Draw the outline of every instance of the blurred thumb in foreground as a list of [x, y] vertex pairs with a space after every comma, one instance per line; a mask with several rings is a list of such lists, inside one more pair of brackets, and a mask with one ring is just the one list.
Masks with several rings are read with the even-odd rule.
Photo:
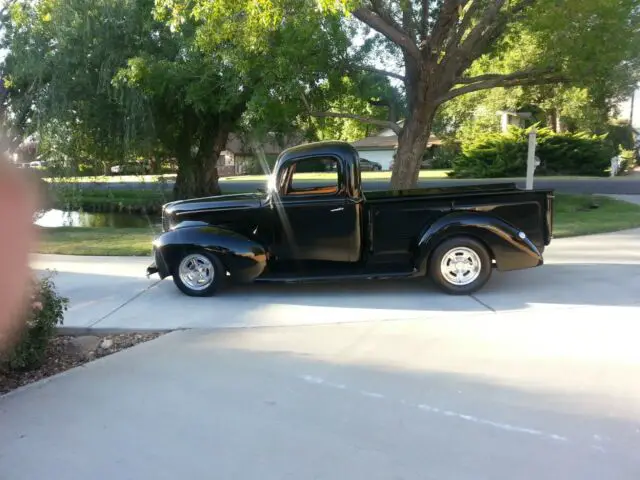
[[29, 255], [35, 246], [36, 238], [36, 230], [33, 224], [33, 218], [37, 205], [37, 193], [25, 175], [13, 166], [4, 154], [0, 153], [0, 264], [2, 268], [0, 275], [0, 353], [4, 352], [14, 342], [24, 323], [24, 310], [29, 294], [31, 271], [29, 265]]

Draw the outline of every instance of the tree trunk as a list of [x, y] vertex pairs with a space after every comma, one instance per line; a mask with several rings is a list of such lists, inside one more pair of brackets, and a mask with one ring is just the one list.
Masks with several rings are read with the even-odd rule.
[[217, 195], [221, 193], [218, 180], [217, 162], [220, 154], [225, 148], [230, 130], [229, 126], [218, 125], [217, 130], [210, 129], [208, 123], [202, 126], [200, 133], [200, 144], [196, 154], [192, 154], [191, 141], [185, 138], [181, 145], [180, 151], [177, 156], [178, 166], [178, 173], [173, 191], [175, 199], [185, 199]]
[[221, 194], [218, 181], [218, 175], [216, 163], [217, 157], [208, 161], [202, 161], [189, 156], [185, 158], [178, 158], [178, 172], [173, 192], [175, 200], [212, 196]]
[[417, 185], [422, 158], [426, 149], [430, 135], [436, 108], [429, 106], [423, 110], [414, 112], [406, 121], [398, 139], [398, 146], [396, 159], [394, 163], [391, 181], [391, 190], [400, 190], [413, 188]]
[[548, 113], [547, 120], [547, 124], [550, 129], [557, 134], [558, 130], [558, 114], [556, 109], [552, 108]]

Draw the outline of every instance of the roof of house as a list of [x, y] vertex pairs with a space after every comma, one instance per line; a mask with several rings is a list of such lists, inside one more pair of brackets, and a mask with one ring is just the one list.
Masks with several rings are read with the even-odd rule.
[[[302, 134], [293, 134], [285, 136], [283, 145], [281, 145], [275, 135], [271, 134], [267, 134], [259, 144], [266, 155], [275, 155], [279, 154], [285, 149], [303, 143]], [[249, 142], [236, 133], [230, 133], [225, 149], [225, 150], [232, 152], [236, 155], [253, 155], [254, 152]]]
[[[392, 150], [396, 148], [398, 143], [397, 135], [390, 136], [382, 135], [367, 137], [351, 143], [351, 145], [357, 149], [366, 150]], [[431, 135], [428, 142], [428, 146], [435, 145], [440, 145], [442, 142], [436, 136]]]

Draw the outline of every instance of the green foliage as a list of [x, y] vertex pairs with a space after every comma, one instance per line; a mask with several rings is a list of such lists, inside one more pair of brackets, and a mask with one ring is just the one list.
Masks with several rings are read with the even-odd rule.
[[632, 169], [637, 165], [637, 156], [633, 150], [628, 150], [622, 149], [620, 155], [620, 172], [627, 172]]
[[499, 131], [499, 119], [495, 113], [500, 110], [520, 110], [535, 113], [535, 121], [554, 129], [559, 126], [561, 130], [606, 133], [609, 115], [615, 114], [616, 105], [628, 96], [640, 79], [640, 31], [635, 27], [640, 21], [640, 2], [636, 0], [613, 2], [606, 0], [585, 0], [558, 2], [550, 0], [539, 0], [534, 10], [519, 23], [514, 23], [489, 52], [479, 58], [466, 72], [468, 76], [540, 69], [551, 69], [560, 73], [564, 81], [545, 85], [498, 88], [471, 93], [457, 98], [443, 106], [440, 115], [449, 127], [458, 130], [458, 138], [467, 141], [483, 131]]
[[628, 150], [633, 150], [635, 145], [634, 131], [630, 124], [626, 122], [621, 123], [613, 123], [608, 126], [608, 139], [613, 146], [617, 149]]
[[333, 90], [314, 93], [320, 85], [327, 85], [350, 43], [338, 15], [322, 15], [302, 0], [296, 2], [224, 1], [215, 2], [170, 0], [71, 0], [60, 3], [53, 0], [19, 1], [7, 31], [5, 46], [10, 50], [4, 66], [11, 81], [10, 98], [19, 125], [27, 133], [37, 131], [41, 138], [41, 153], [76, 175], [77, 163], [94, 164], [97, 170], [108, 171], [109, 166], [139, 158], [176, 159], [180, 166], [177, 181], [179, 196], [205, 195], [218, 191], [214, 165], [231, 132], [247, 132], [257, 139], [269, 132], [286, 132], [297, 128], [300, 115], [307, 109], [302, 99], [304, 93], [312, 104], [329, 101]]
[[[615, 154], [615, 150], [604, 136], [599, 136], [582, 133], [557, 134], [549, 129], [538, 130], [536, 154], [540, 159], [542, 164], [536, 170], [537, 175], [572, 175], [605, 176], [610, 164], [610, 160]], [[475, 140], [463, 143], [462, 154], [453, 161], [453, 170], [449, 175], [458, 178], [485, 178], [520, 177], [526, 175], [526, 166], [528, 146], [528, 130], [513, 127], [505, 134], [491, 133], [479, 136]]]
[[424, 157], [425, 160], [428, 160], [430, 169], [439, 170], [451, 169], [453, 167], [453, 163], [460, 153], [460, 148], [458, 144], [451, 142], [446, 142], [441, 145], [434, 147], [428, 150]]
[[8, 367], [13, 370], [30, 370], [39, 367], [43, 362], [49, 341], [55, 335], [57, 326], [62, 324], [64, 315], [68, 305], [68, 299], [59, 295], [52, 279], [52, 275], [33, 282], [33, 292], [26, 321], [26, 326], [18, 342], [6, 360]]

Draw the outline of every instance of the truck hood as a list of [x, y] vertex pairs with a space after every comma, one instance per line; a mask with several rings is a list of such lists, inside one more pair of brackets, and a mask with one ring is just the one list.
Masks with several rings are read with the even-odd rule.
[[245, 193], [243, 194], [233, 194], [216, 196], [176, 201], [164, 205], [164, 211], [168, 214], [182, 214], [211, 211], [220, 211], [242, 209], [259, 208], [263, 203], [266, 195], [259, 193]]

